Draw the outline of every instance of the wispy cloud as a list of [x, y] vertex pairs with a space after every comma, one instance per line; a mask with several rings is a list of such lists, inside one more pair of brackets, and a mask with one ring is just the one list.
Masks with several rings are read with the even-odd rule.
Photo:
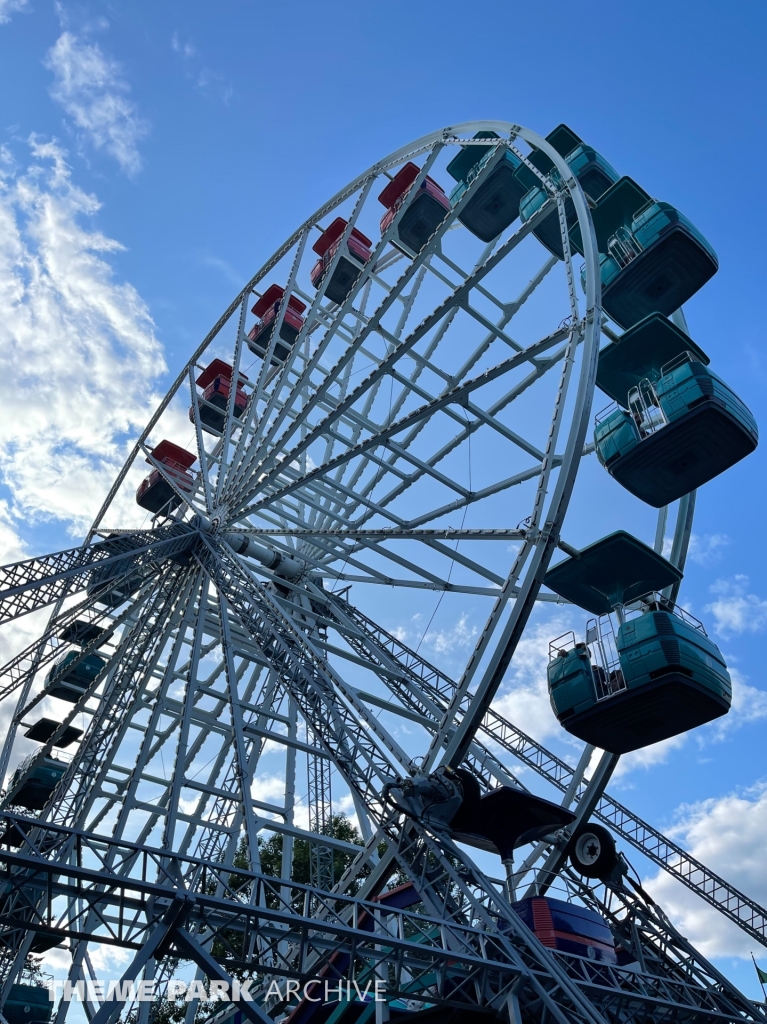
[[463, 613], [455, 624], [449, 627], [437, 630], [431, 630], [425, 635], [423, 643], [439, 653], [447, 653], [472, 646], [476, 638], [478, 631], [477, 626], [469, 624], [468, 615]]
[[686, 734], [681, 734], [630, 752], [622, 756], [614, 773], [614, 780], [623, 779], [632, 772], [641, 769], [650, 769], [666, 762], [671, 753], [684, 745], [686, 741]]
[[739, 574], [728, 580], [719, 579], [709, 590], [715, 595], [715, 599], [705, 607], [705, 611], [713, 615], [715, 620], [715, 630], [717, 634], [724, 636], [749, 632], [762, 632], [767, 626], [767, 600], [763, 600], [749, 591], [749, 576]]
[[20, 10], [29, 10], [29, 0], [0, 0], [0, 25], [4, 25], [9, 22], [11, 14], [16, 14]]
[[28, 4], [28, 0], [0, 0], [0, 25], [9, 22], [12, 14], [21, 11], [26, 8]]
[[428, 648], [433, 653], [444, 655], [456, 654], [474, 645], [478, 631], [477, 626], [470, 623], [468, 614], [464, 613], [451, 625], [435, 629], [430, 623], [425, 632], [426, 624], [422, 613], [416, 613], [407, 625], [401, 624], [392, 630], [393, 634], [404, 643], [411, 645], [425, 654]]
[[720, 562], [723, 555], [723, 549], [732, 543], [731, 539], [727, 534], [718, 534], [691, 535], [688, 557], [693, 561], [705, 568], [708, 568]]
[[245, 275], [239, 272], [228, 262], [218, 257], [212, 256], [205, 256], [201, 258], [204, 265], [215, 269], [224, 275], [227, 280], [236, 287], [241, 288]]
[[171, 43], [172, 49], [186, 59], [190, 59], [198, 54], [195, 47], [190, 41], [182, 42], [179, 36], [178, 32], [174, 32], [172, 36]]
[[[57, 520], [79, 533], [92, 518], [123, 461], [129, 439], [147, 420], [159, 397], [153, 386], [166, 367], [146, 304], [130, 284], [116, 281], [108, 257], [123, 247], [87, 224], [99, 211], [99, 201], [73, 184], [64, 153], [56, 143], [31, 140], [32, 165], [18, 173], [6, 160], [0, 193], [0, 408], [0, 474], [10, 493], [0, 527], [19, 517], [28, 523], [45, 519]], [[135, 521], [137, 509], [132, 505], [118, 511]], [[3, 550], [12, 547], [12, 539], [0, 530]]]
[[194, 82], [199, 91], [220, 100], [225, 104], [229, 103], [235, 93], [231, 83], [224, 74], [205, 65], [197, 48], [190, 39], [183, 39], [177, 30], [171, 37], [171, 49], [184, 61], [187, 77]]
[[140, 117], [129, 95], [130, 88], [123, 75], [120, 65], [102, 51], [98, 44], [85, 42], [70, 31], [64, 31], [45, 57], [45, 66], [55, 74], [51, 93], [52, 97], [61, 104], [75, 125], [96, 149], [103, 150], [116, 159], [123, 171], [130, 175], [137, 173], [142, 165], [138, 144], [148, 131], [148, 123]]
[[234, 94], [233, 86], [228, 82], [223, 74], [204, 66], [197, 74], [195, 79], [197, 87], [203, 92], [214, 96], [219, 99], [226, 105], [230, 102]]

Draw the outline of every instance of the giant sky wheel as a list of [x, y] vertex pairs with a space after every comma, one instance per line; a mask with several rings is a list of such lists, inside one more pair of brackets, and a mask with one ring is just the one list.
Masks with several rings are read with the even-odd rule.
[[[251, 981], [240, 999], [219, 1004], [217, 1015], [306, 1022], [373, 1020], [654, 1021], [762, 1020], [766, 1015], [691, 947], [644, 891], [612, 838], [617, 835], [674, 874], [760, 942], [766, 942], [767, 913], [604, 792], [620, 754], [727, 712], [727, 671], [704, 630], [676, 606], [698, 486], [756, 446], [756, 426], [689, 336], [681, 307], [717, 268], [704, 236], [672, 206], [654, 200], [562, 124], [545, 138], [512, 124], [480, 121], [437, 131], [383, 159], [331, 199], [262, 266], [195, 351], [134, 448], [82, 547], [3, 568], [0, 622], [52, 606], [44, 635], [2, 669], [2, 697], [15, 709], [3, 752], [1, 945], [5, 1020], [62, 1023], [74, 1004], [42, 997], [33, 959], [54, 949], [72, 984], [97, 979], [94, 950], [119, 950], [123, 982], [166, 982], [181, 970], [201, 981]], [[490, 707], [537, 603], [568, 601], [594, 615], [583, 639], [557, 639], [549, 672], [553, 707], [565, 728], [586, 743], [576, 768], [547, 751]], [[580, 467], [595, 448], [607, 474], [659, 513], [650, 545], [620, 529], [578, 550], [567, 539], [567, 513]], [[469, 600], [483, 624], [458, 676], [431, 664], [421, 643], [379, 623], [396, 611], [428, 628], [438, 611], [461, 612]], [[154, 1003], [136, 1002], [128, 990], [84, 997], [89, 1021], [166, 1019], [162, 986]], [[334, 998], [288, 997], [287, 981], [334, 986]], [[357, 817], [359, 843], [335, 830], [339, 806]], [[595, 382], [617, 403], [592, 427]], [[514, 773], [534, 768], [549, 798], [531, 792]], [[662, 557], [669, 508], [675, 524], [670, 557]], [[385, 1002], [363, 995], [371, 980], [384, 984]], [[214, 1011], [192, 999], [187, 1024]], [[308, 874], [298, 871], [298, 850], [308, 851]]]

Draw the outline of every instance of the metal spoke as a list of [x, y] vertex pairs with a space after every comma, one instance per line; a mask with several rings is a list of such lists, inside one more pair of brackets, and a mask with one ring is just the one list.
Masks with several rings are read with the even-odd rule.
[[[562, 1024], [766, 1022], [767, 1016], [685, 940], [627, 872], [626, 858], [601, 879], [578, 873], [569, 846], [575, 830], [595, 818], [765, 946], [767, 911], [605, 792], [619, 755], [604, 753], [592, 772], [590, 746], [574, 768], [505, 719], [492, 705], [537, 603], [564, 602], [542, 584], [557, 548], [576, 559], [565, 521], [583, 458], [592, 455], [591, 405], [602, 333], [614, 346], [622, 336], [602, 321], [600, 260], [592, 218], [593, 201], [553, 143], [515, 124], [488, 121], [454, 126], [421, 138], [369, 168], [307, 219], [247, 282], [186, 363], [134, 446], [82, 546], [0, 568], [0, 625], [51, 604], [43, 634], [0, 669], [0, 700], [17, 700], [0, 759], [2, 772], [13, 769], [0, 810], [0, 1024], [15, 1023], [2, 1008], [39, 950], [56, 945], [70, 983], [98, 978], [106, 949], [125, 951], [122, 980], [164, 983], [190, 970], [197, 981], [250, 982], [246, 997], [219, 1006], [216, 1024], [292, 1019], [297, 1001], [273, 995], [272, 981], [384, 979], [389, 1006], [323, 1002], [321, 1019], [446, 1012]], [[530, 780], [553, 789], [567, 824], [541, 832], [516, 855], [458, 825], [471, 785], [515, 800], [538, 801]], [[599, 917], [615, 943], [591, 959], [544, 945], [515, 900], [562, 898]], [[427, 606], [426, 644], [445, 635], [449, 615], [471, 616], [476, 642], [452, 677], [375, 620], [384, 606], [403, 624]], [[127, 475], [140, 454], [172, 497], [147, 530], [101, 527], [108, 510], [125, 509]], [[525, 170], [537, 184], [536, 210], [505, 222], [490, 240], [471, 218], [493, 187], [520, 188]], [[157, 1024], [172, 1007], [106, 993], [83, 1006], [90, 1024]], [[197, 453], [200, 468], [187, 492], [149, 437], [165, 437]], [[694, 491], [676, 509], [670, 562], [684, 567], [695, 506]], [[454, 156], [467, 163], [474, 146], [479, 159], [449, 199], [439, 184]], [[250, 306], [276, 284], [283, 295], [255, 329]], [[381, 205], [401, 171], [412, 183], [380, 222]], [[20, 723], [47, 738], [21, 763]], [[44, 770], [55, 775], [42, 800], [22, 788]], [[212, 357], [229, 391], [202, 392]], [[501, 859], [503, 879], [483, 871], [474, 848]], [[173, 401], [188, 390], [190, 403], [185, 438]], [[670, 515], [659, 513], [653, 548], [661, 554]], [[561, 254], [541, 246], [551, 225], [558, 226]], [[203, 1003], [190, 996], [184, 1024], [195, 1024]], [[397, 794], [427, 792], [421, 810]], [[66, 1024], [70, 1004], [60, 1001], [53, 1024]], [[412, 216], [428, 198], [434, 221]], [[57, 672], [73, 691], [57, 697]]]

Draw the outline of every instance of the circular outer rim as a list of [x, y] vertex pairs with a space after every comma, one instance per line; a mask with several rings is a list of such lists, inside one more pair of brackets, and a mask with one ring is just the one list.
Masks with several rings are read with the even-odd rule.
[[[440, 129], [403, 146], [356, 177], [295, 230], [287, 241], [264, 263], [232, 301], [188, 360], [140, 435], [90, 527], [84, 546], [90, 541], [140, 450], [189, 372], [256, 282], [297, 243], [301, 233], [350, 195], [370, 177], [439, 142], [483, 130], [495, 130], [502, 140], [512, 142], [519, 137], [551, 159], [573, 204], [582, 234], [586, 272], [586, 312], [570, 329], [581, 333], [582, 357], [578, 388], [573, 404], [565, 450], [549, 505], [535, 541], [535, 550], [525, 556], [526, 568], [507, 622], [472, 701], [472, 714], [466, 715], [440, 760], [455, 767], [461, 763], [487, 706], [499, 688], [537, 598], [556, 545], [582, 457], [590, 419], [596, 374], [601, 318], [601, 294], [598, 251], [591, 214], [581, 184], [553, 146], [538, 133], [507, 121], [471, 121]], [[495, 634], [508, 600], [503, 590], [470, 657], [455, 696], [453, 710], [457, 711], [481, 660]], [[576, 285], [570, 282], [575, 302]], [[441, 753], [432, 748], [431, 759]]]
[[584, 318], [583, 359], [570, 436], [550, 509], [556, 505], [559, 510], [555, 518], [557, 536], [572, 491], [589, 419], [596, 372], [601, 318], [601, 287], [596, 240], [589, 208], [581, 186], [560, 154], [539, 134], [511, 122], [492, 120], [480, 120], [460, 123], [432, 132], [396, 150], [361, 173], [302, 223], [249, 280], [236, 296], [189, 358], [136, 441], [97, 514], [83, 543], [87, 545], [100, 525], [107, 510], [146, 440], [194, 365], [258, 280], [270, 270], [298, 240], [303, 232], [356, 190], [370, 177], [439, 142], [445, 142], [457, 136], [484, 130], [495, 130], [502, 140], [512, 141], [517, 137], [540, 149], [552, 160], [573, 201], [583, 241], [586, 270], [586, 309]]

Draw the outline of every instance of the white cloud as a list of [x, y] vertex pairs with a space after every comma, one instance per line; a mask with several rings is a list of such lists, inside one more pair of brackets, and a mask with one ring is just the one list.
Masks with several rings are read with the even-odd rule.
[[411, 617], [410, 624], [397, 626], [391, 631], [397, 639], [418, 649], [428, 649], [437, 654], [450, 655], [473, 646], [478, 632], [477, 626], [469, 623], [469, 614], [463, 613], [453, 625], [443, 628], [435, 629], [430, 625], [424, 634], [424, 614], [417, 613]]
[[186, 75], [202, 93], [220, 99], [227, 105], [235, 94], [230, 81], [221, 73], [201, 63], [199, 52], [190, 39], [183, 41], [180, 35], [176, 30], [171, 37], [171, 47], [186, 63], [187, 68]]
[[28, 0], [0, 0], [0, 24], [10, 22], [12, 14], [21, 11], [27, 7]]
[[[14, 517], [23, 517], [28, 524], [44, 518], [62, 521], [78, 534], [91, 521], [124, 459], [129, 441], [148, 419], [159, 398], [153, 386], [166, 367], [147, 307], [132, 285], [115, 281], [107, 256], [122, 248], [117, 242], [89, 229], [87, 223], [99, 210], [98, 200], [73, 184], [63, 151], [53, 142], [44, 144], [32, 139], [32, 165], [18, 175], [10, 169], [0, 177], [0, 393], [0, 473], [10, 493], [0, 516], [0, 546], [13, 558]], [[120, 514], [129, 525], [136, 520], [136, 507], [125, 498]]]
[[424, 645], [430, 647], [438, 653], [449, 653], [461, 648], [472, 646], [478, 631], [476, 626], [470, 626], [468, 622], [468, 615], [463, 613], [453, 627], [437, 630], [429, 630], [423, 640]]
[[129, 98], [130, 89], [117, 62], [103, 53], [98, 44], [84, 42], [71, 32], [65, 30], [46, 56], [45, 64], [54, 74], [54, 83], [51, 90], [52, 97], [62, 105], [75, 124], [97, 149], [103, 149], [116, 159], [125, 173], [134, 174], [140, 170], [142, 164], [137, 144], [148, 133], [148, 124], [138, 114], [134, 104]]
[[686, 740], [686, 734], [681, 734], [622, 755], [613, 776], [616, 781], [637, 769], [648, 769], [664, 762], [673, 751], [683, 746]]
[[572, 617], [564, 613], [549, 621], [529, 627], [516, 649], [500, 694], [492, 704], [495, 709], [524, 731], [539, 740], [554, 736], [565, 739], [567, 735], [557, 721], [550, 704], [547, 681], [547, 669], [549, 658], [549, 642], [573, 627]]
[[[0, 664], [4, 664], [34, 639], [45, 620], [38, 613], [24, 617], [17, 623], [9, 623], [0, 633]], [[27, 558], [30, 554], [16, 532], [16, 527], [9, 510], [7, 502], [0, 500], [0, 565], [5, 565]], [[4, 733], [6, 726], [6, 719], [13, 710], [0, 702], [0, 730]]]
[[733, 689], [733, 697], [731, 710], [727, 715], [715, 721], [703, 735], [702, 740], [707, 734], [716, 740], [720, 740], [725, 738], [742, 725], [767, 718], [767, 692], [749, 685], [741, 674], [736, 668], [729, 666], [728, 670], [731, 677]]
[[254, 780], [252, 791], [254, 798], [266, 803], [275, 803], [280, 804], [284, 801], [285, 789], [285, 775], [260, 775]]
[[201, 68], [196, 77], [196, 85], [203, 93], [207, 93], [213, 95], [217, 98], [222, 100], [225, 105], [228, 105], [234, 94], [233, 86], [227, 82], [224, 75], [207, 67]]
[[731, 539], [727, 534], [718, 534], [691, 535], [688, 553], [688, 558], [705, 568], [710, 567], [722, 560], [723, 549], [732, 543]]
[[738, 574], [728, 581], [720, 579], [709, 589], [717, 597], [704, 608], [706, 612], [713, 614], [715, 621], [715, 633], [725, 636], [747, 632], [762, 632], [767, 626], [767, 600], [760, 599], [757, 595], [748, 592], [749, 579], [746, 575]]
[[179, 36], [178, 32], [174, 32], [171, 41], [171, 45], [174, 52], [178, 53], [182, 56], [187, 59], [194, 57], [197, 53], [195, 46], [189, 41], [182, 43]]
[[[680, 821], [670, 832], [692, 855], [762, 905], [767, 904], [767, 875], [764, 870], [764, 850], [767, 843], [767, 784], [763, 783], [742, 794], [732, 794], [680, 808]], [[755, 942], [679, 882], [662, 870], [643, 884], [664, 908], [679, 929], [708, 957], [748, 957]]]
[[29, 553], [17, 533], [7, 502], [0, 500], [0, 565], [6, 565], [29, 557]]

